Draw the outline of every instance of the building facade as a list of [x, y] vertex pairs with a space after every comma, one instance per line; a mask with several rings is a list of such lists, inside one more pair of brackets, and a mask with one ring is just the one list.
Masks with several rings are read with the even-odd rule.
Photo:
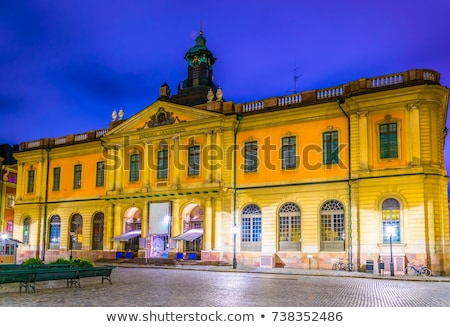
[[113, 112], [111, 124], [107, 128], [75, 135], [24, 142], [15, 156], [18, 162], [18, 176], [14, 223], [14, 238], [20, 240], [18, 254], [20, 261], [35, 255], [47, 261], [70, 255], [91, 259], [139, 256], [233, 262], [244, 265], [329, 269], [340, 257], [349, 260], [354, 270], [365, 270], [367, 261], [388, 263], [392, 257], [396, 273], [404, 273], [406, 265], [411, 262], [427, 264], [435, 274], [450, 274], [448, 195], [448, 179], [444, 164], [444, 148], [449, 90], [440, 84], [440, 73], [427, 69], [414, 69], [404, 72], [353, 81], [343, 85], [240, 104], [224, 99], [223, 90], [213, 82], [214, 57], [207, 47], [205, 37], [200, 33], [194, 46], [185, 53], [188, 70], [187, 78], [173, 96], [166, 82], [161, 86], [159, 99], [125, 120], [123, 110]]
[[17, 168], [16, 161], [13, 157], [13, 153], [18, 149], [18, 145], [13, 147], [7, 144], [2, 144], [0, 147], [0, 214], [0, 264], [14, 263], [16, 259], [16, 253], [18, 240], [13, 239], [14, 219], [14, 210], [16, 190], [17, 172]]

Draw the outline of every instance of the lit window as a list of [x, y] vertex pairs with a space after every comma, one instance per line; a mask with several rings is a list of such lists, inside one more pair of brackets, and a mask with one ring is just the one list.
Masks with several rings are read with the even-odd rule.
[[397, 128], [397, 123], [389, 123], [387, 124], [383, 124], [379, 126], [380, 148], [380, 159], [393, 158], [397, 158], [398, 156]]
[[325, 165], [336, 164], [337, 164], [339, 159], [339, 155], [338, 148], [339, 150], [338, 141], [338, 132], [336, 131], [330, 131], [332, 132], [327, 132], [323, 133], [323, 161]]

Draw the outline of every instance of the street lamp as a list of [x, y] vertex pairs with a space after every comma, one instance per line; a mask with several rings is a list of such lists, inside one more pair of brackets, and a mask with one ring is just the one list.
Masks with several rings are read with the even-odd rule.
[[387, 226], [386, 228], [386, 232], [387, 232], [389, 236], [390, 250], [390, 276], [394, 276], [394, 267], [393, 258], [392, 241], [392, 237], [395, 230], [395, 227], [393, 226]]
[[236, 252], [236, 241], [238, 230], [238, 226], [236, 224], [232, 227], [233, 241], [233, 269], [236, 269], [237, 265]]
[[70, 232], [70, 261], [72, 261], [73, 257], [73, 238], [75, 234], [74, 232]]

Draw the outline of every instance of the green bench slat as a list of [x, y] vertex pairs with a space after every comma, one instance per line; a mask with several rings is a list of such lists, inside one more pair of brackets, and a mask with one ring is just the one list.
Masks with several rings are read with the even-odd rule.
[[25, 288], [28, 294], [32, 289], [35, 293], [35, 283], [40, 281], [61, 280], [67, 280], [67, 287], [72, 286], [76, 286], [81, 287], [80, 280], [82, 278], [95, 277], [102, 277], [102, 285], [106, 279], [112, 285], [111, 276], [114, 266], [90, 267], [76, 267], [66, 268], [62, 267], [56, 268], [52, 268], [48, 267], [35, 269], [31, 268], [19, 270], [17, 269], [12, 269], [0, 270], [0, 284], [13, 283], [19, 283], [19, 291], [21, 292], [22, 288]]

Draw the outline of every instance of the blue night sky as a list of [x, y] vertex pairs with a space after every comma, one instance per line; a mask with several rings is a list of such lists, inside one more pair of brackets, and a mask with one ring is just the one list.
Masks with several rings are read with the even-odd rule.
[[[372, 1], [348, 0], [280, 1], [264, 0], [216, 1], [72, 0], [1, 0], [0, 6], [0, 143], [12, 144], [106, 128], [111, 120], [111, 111], [123, 107], [126, 119], [158, 99], [160, 85], [167, 82], [175, 94], [178, 84], [187, 77], [187, 64], [183, 58], [187, 50], [194, 45], [201, 26], [209, 48], [217, 59], [214, 68], [214, 80], [224, 91], [224, 99], [240, 103], [297, 92], [336, 86], [364, 77], [372, 77], [419, 68], [433, 69], [441, 73], [441, 84], [450, 87], [450, 2], [446, 0]], [[446, 157], [450, 159], [450, 149], [446, 149]], [[294, 84], [295, 75], [301, 76]]]

